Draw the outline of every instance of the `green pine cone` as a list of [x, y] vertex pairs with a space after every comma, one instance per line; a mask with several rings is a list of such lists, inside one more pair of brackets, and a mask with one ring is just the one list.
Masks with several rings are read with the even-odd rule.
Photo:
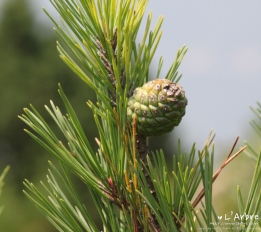
[[128, 120], [132, 122], [133, 119], [136, 115], [137, 121], [137, 132], [142, 135], [147, 136], [158, 136], [172, 131], [175, 126], [178, 126], [182, 118], [185, 114], [185, 110], [187, 103], [187, 99], [185, 96], [185, 92], [181, 86], [176, 83], [170, 81], [166, 79], [155, 79], [157, 80], [150, 81], [146, 83], [141, 87], [135, 88], [133, 95], [128, 102], [127, 114]]

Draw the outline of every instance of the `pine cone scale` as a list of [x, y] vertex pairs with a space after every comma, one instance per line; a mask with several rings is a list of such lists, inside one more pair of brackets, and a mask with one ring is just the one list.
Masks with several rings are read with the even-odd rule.
[[182, 118], [185, 114], [185, 110], [187, 103], [187, 98], [185, 97], [185, 93], [182, 87], [176, 83], [170, 81], [166, 79], [155, 79], [157, 80], [150, 81], [146, 83], [141, 87], [135, 88], [133, 95], [129, 100], [128, 104], [127, 115], [129, 120], [132, 121], [134, 117], [137, 117], [137, 131], [142, 135], [146, 136], [161, 135], [170, 132], [173, 128], [179, 124]]

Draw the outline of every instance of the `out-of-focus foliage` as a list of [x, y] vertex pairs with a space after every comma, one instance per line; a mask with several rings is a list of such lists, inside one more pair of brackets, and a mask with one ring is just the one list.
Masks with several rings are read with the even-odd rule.
[[[258, 140], [258, 144], [259, 148], [261, 145], [260, 141], [261, 135], [261, 106], [260, 102], [257, 102], [257, 106], [256, 108], [252, 107], [249, 108], [252, 110], [256, 117], [256, 119], [252, 119], [250, 122], [250, 124], [253, 129], [258, 137], [257, 142]], [[255, 149], [255, 144], [245, 141], [245, 142], [249, 147], [249, 152], [247, 152], [247, 155], [255, 160], [257, 160], [257, 158], [259, 154], [258, 150]]]
[[[7, 166], [4, 170], [2, 174], [0, 176], [0, 195], [1, 197], [2, 189], [2, 188], [4, 184], [4, 179], [6, 175], [10, 168], [10, 166]], [[0, 205], [0, 215], [2, 213], [4, 206], [2, 205]]]
[[[48, 103], [50, 99], [59, 101], [57, 91], [60, 82], [72, 101], [77, 102], [76, 107], [82, 119], [86, 121], [86, 128], [89, 132], [93, 130], [92, 116], [88, 110], [85, 102], [94, 96], [89, 88], [76, 78], [74, 78], [72, 73], [60, 60], [55, 48], [55, 39], [54, 37], [41, 41], [33, 32], [33, 20], [29, 10], [29, 7], [24, 0], [8, 1], [4, 10], [4, 14], [0, 26], [0, 71], [0, 103], [1, 107], [0, 136], [1, 158], [2, 158], [1, 165], [9, 164], [14, 165], [19, 175], [25, 171], [31, 176], [35, 171], [27, 167], [34, 167], [30, 164], [36, 160], [31, 157], [35, 144], [24, 135], [23, 128], [24, 125], [17, 119], [17, 115], [21, 113], [23, 108], [31, 103], [41, 111], [45, 112], [43, 105]], [[40, 159], [39, 154], [36, 159]]]

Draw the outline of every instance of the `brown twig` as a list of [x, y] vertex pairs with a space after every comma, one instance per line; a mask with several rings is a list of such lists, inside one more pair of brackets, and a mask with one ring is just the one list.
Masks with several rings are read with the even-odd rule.
[[[134, 155], [134, 159], [136, 159], [136, 154], [138, 160], [140, 160], [144, 166], [142, 169], [146, 181], [151, 193], [156, 200], [158, 200], [157, 198], [156, 191], [155, 191], [153, 183], [148, 171], [149, 169], [149, 165], [147, 160], [147, 156], [149, 153], [148, 141], [148, 137], [144, 136], [140, 134], [136, 131], [136, 118], [134, 118], [133, 123], [133, 133]], [[157, 232], [161, 231], [159, 224], [155, 216], [155, 214], [149, 211], [150, 215], [148, 219], [150, 227], [152, 231]], [[141, 232], [144, 230], [138, 230]], [[136, 148], [137, 150], [137, 155], [136, 153]], [[135, 185], [135, 180], [134, 182], [134, 187]]]
[[108, 187], [104, 186], [101, 181], [98, 181], [98, 185], [100, 189], [104, 192], [108, 199], [115, 204], [118, 208], [122, 209], [123, 206], [128, 212], [129, 210], [129, 206], [130, 204], [125, 197], [125, 195], [123, 194], [120, 196], [118, 192], [117, 188], [114, 182], [110, 176], [107, 180], [107, 183]]
[[[242, 152], [246, 149], [247, 146], [245, 146], [242, 148], [232, 156], [231, 155], [233, 152], [236, 145], [238, 141], [239, 137], [237, 137], [237, 138], [231, 149], [230, 153], [229, 153], [221, 166], [213, 176], [212, 179], [212, 183], [214, 183], [214, 182], [217, 178], [221, 172], [223, 168], [235, 158]], [[197, 197], [194, 201], [192, 205], [195, 208], [202, 199], [204, 196], [205, 194], [204, 187], [200, 192]]]
[[[212, 177], [212, 183], [214, 183], [214, 182], [217, 178], [225, 166], [229, 163], [241, 153], [245, 150], [247, 146], [245, 146], [242, 148], [232, 156], [231, 155], [233, 152], [236, 145], [238, 141], [239, 137], [237, 137], [236, 141], [234, 143], [230, 152], [227, 156], [220, 168], [217, 171]], [[205, 193], [204, 188], [203, 188], [198, 195], [192, 204], [193, 208], [195, 208], [205, 195]], [[181, 220], [181, 222], [178, 222], [178, 225], [182, 225], [180, 223], [185, 221], [185, 217], [184, 216]], [[211, 143], [213, 140], [214, 139], [211, 139]]]

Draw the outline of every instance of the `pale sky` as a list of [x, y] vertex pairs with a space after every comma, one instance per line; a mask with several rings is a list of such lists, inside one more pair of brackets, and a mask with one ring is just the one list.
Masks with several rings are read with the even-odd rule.
[[[154, 23], [160, 14], [165, 16], [163, 27], [163, 36], [152, 64], [151, 77], [158, 64], [159, 56], [164, 56], [164, 63], [161, 78], [166, 73], [176, 55], [177, 50], [185, 43], [189, 49], [179, 70], [183, 75], [180, 83], [186, 92], [188, 100], [187, 112], [179, 126], [175, 130], [175, 135], [181, 138], [182, 143], [189, 145], [196, 141], [197, 148], [201, 149], [211, 128], [216, 132], [215, 146], [217, 153], [225, 146], [233, 143], [237, 136], [240, 136], [240, 144], [242, 147], [244, 139], [250, 138], [248, 133], [252, 131], [248, 121], [254, 117], [253, 113], [249, 110], [249, 106], [256, 106], [256, 101], [261, 101], [261, 1], [250, 0], [246, 1], [240, 0], [198, 1], [165, 1], [151, 0], [147, 8], [153, 12]], [[48, 0], [32, 1], [37, 10], [37, 21], [49, 21], [41, 9], [42, 5], [57, 18], [57, 14]]]

